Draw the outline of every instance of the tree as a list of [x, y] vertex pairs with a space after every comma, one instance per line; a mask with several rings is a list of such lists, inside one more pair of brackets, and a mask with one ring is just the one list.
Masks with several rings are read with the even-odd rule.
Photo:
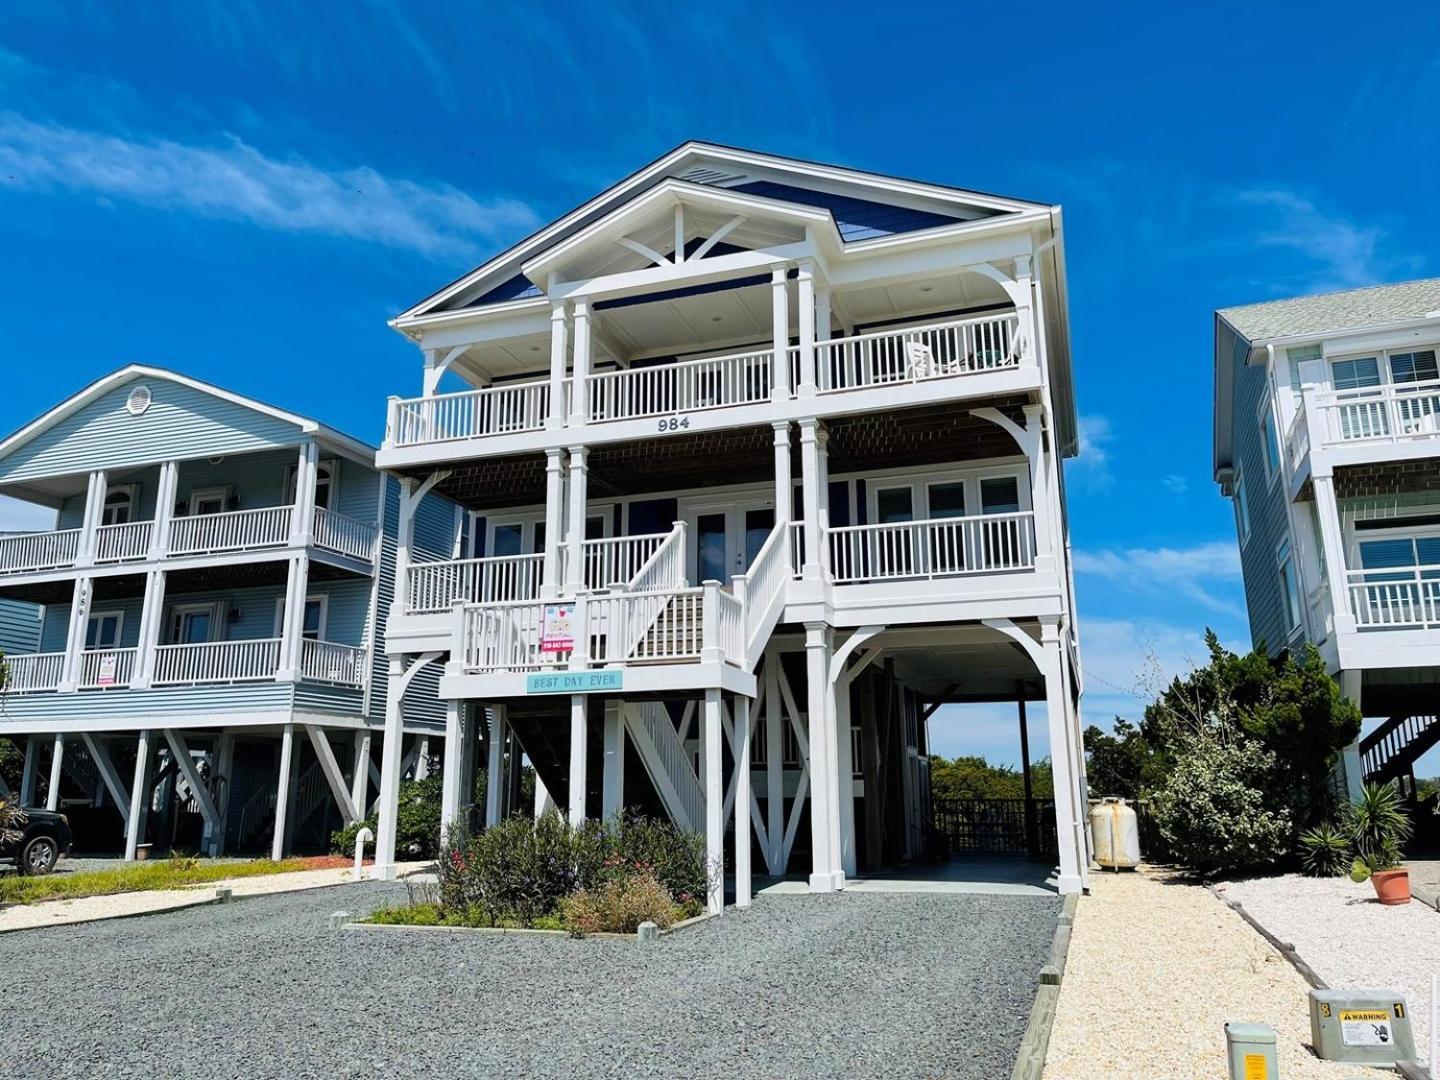
[[1087, 779], [1091, 794], [1096, 797], [1116, 796], [1132, 800], [1137, 799], [1163, 782], [1166, 770], [1164, 761], [1134, 724], [1117, 716], [1113, 725], [1113, 732], [1108, 734], [1093, 725], [1085, 729], [1084, 740], [1087, 753]]
[[[930, 755], [930, 777], [932, 796], [937, 799], [1019, 799], [1024, 797], [1023, 775], [1020, 770], [1006, 765], [990, 765], [983, 756], [961, 756], [952, 760], [936, 755]], [[1054, 792], [1050, 761], [1046, 758], [1033, 763], [1031, 771], [1033, 796], [1047, 799]]]

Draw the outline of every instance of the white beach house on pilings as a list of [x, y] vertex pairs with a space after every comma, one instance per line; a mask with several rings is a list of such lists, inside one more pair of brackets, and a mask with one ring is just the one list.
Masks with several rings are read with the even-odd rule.
[[[21, 801], [33, 805], [43, 783], [47, 806], [69, 810], [80, 848], [105, 851], [122, 843], [129, 858], [144, 844], [211, 851], [264, 850], [278, 857], [293, 846], [323, 847], [330, 829], [364, 815], [371, 801], [372, 735], [384, 715], [386, 664], [376, 649], [391, 599], [400, 484], [375, 471], [372, 448], [323, 424], [167, 370], [134, 364], [98, 380], [0, 443], [0, 493], [54, 509], [54, 530], [0, 536], [0, 600], [10, 629], [9, 686], [0, 703], [0, 734], [25, 748]], [[453, 555], [456, 509], [436, 497], [423, 509], [420, 538], [439, 553]], [[404, 702], [411, 752], [444, 718], [432, 685]]]
[[1383, 719], [1346, 757], [1347, 782], [1353, 792], [1362, 778], [1398, 781], [1415, 794], [1414, 763], [1440, 739], [1436, 702], [1440, 687], [1440, 315], [1440, 278], [1222, 309], [1215, 314], [1215, 477], [1234, 504], [1253, 638], [1275, 651], [1307, 640], [1316, 644], [1347, 695], [1368, 717]]
[[[1057, 778], [1043, 830], [1058, 839], [1059, 887], [1077, 891], [1086, 874], [1079, 676], [1060, 461], [1076, 447], [1059, 208], [694, 142], [676, 149], [398, 317], [392, 324], [424, 352], [422, 395], [391, 399], [380, 465], [402, 477], [409, 499], [439, 491], [469, 512], [467, 558], [420, 559], [401, 530], [401, 572], [386, 638], [395, 694], [415, 672], [442, 665], [447, 716], [445, 822], [459, 821], [483, 737], [490, 770], [487, 820], [515, 809], [506, 765], [529, 757], [548, 796], [578, 819], [651, 806], [706, 835], [710, 861], [735, 877], [738, 902], [749, 903], [752, 853], [771, 874], [802, 871], [815, 891], [840, 889], [858, 870], [922, 856], [929, 841], [926, 717], [945, 702], [1043, 702]], [[397, 760], [383, 765], [378, 863], [392, 863]]]

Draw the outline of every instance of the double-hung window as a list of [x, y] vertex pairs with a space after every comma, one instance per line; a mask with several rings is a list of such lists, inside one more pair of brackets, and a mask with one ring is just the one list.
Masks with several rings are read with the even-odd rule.
[[1301, 623], [1301, 601], [1298, 575], [1291, 546], [1288, 539], [1282, 542], [1277, 550], [1282, 606], [1287, 634], [1293, 632]]

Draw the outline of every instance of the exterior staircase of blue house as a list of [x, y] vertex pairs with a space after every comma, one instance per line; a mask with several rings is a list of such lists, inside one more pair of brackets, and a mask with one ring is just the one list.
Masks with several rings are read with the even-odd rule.
[[1391, 717], [1359, 743], [1363, 773], [1367, 780], [1374, 782], [1400, 781], [1404, 786], [1409, 779], [1408, 790], [1413, 794], [1413, 768], [1418, 759], [1440, 742], [1440, 717], [1433, 715], [1404, 715]]

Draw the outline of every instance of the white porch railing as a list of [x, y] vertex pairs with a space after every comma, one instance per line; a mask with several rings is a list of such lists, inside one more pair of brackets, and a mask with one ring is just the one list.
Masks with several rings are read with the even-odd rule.
[[374, 525], [364, 523], [318, 506], [314, 511], [312, 543], [317, 547], [368, 562], [372, 560], [377, 529]]
[[78, 686], [83, 689], [126, 687], [134, 676], [138, 649], [134, 648], [93, 650], [81, 653]]
[[148, 521], [127, 523], [97, 527], [95, 538], [95, 560], [103, 563], [145, 559], [149, 552], [154, 522]]
[[746, 621], [745, 602], [733, 594], [715, 586], [709, 586], [706, 591], [713, 591], [714, 603], [712, 608], [707, 595], [705, 607], [707, 614], [713, 610], [714, 630], [705, 636], [716, 643], [726, 658], [741, 664], [745, 656], [745, 625]]
[[1303, 407], [1296, 411], [1287, 433], [1287, 444], [1291, 469], [1295, 470], [1310, 452], [1310, 433], [1307, 412]]
[[489, 603], [533, 599], [539, 595], [544, 555], [536, 554], [416, 563], [407, 568], [406, 614], [430, 614], [448, 611], [457, 600], [479, 603]]
[[649, 558], [626, 583], [626, 591], [638, 598], [633, 606], [626, 608], [625, 634], [618, 652], [621, 656], [627, 655], [641, 643], [649, 629], [664, 613], [667, 603], [664, 597], [686, 584], [686, 529], [684, 523], [676, 523], [671, 532]]
[[[583, 587], [590, 590], [606, 589], [621, 583], [628, 583], [644, 569], [660, 547], [673, 533], [658, 533], [635, 536], [586, 540], [582, 547]], [[561, 580], [568, 576], [562, 572]]]
[[698, 660], [705, 645], [704, 588], [685, 588], [651, 592], [625, 592], [595, 595], [587, 600], [589, 655], [592, 663], [659, 663]]
[[885, 330], [816, 343], [817, 382], [820, 393], [858, 389], [899, 382], [916, 381], [1019, 367], [1025, 346], [1018, 331], [1018, 315], [1009, 315], [972, 319], [893, 330]]
[[169, 550], [171, 554], [197, 554], [244, 550], [285, 545], [290, 538], [293, 507], [287, 505], [176, 518], [170, 524]]
[[24, 693], [53, 690], [58, 687], [64, 666], [65, 656], [63, 652], [8, 655], [4, 661], [9, 670], [10, 680], [7, 693]]
[[158, 646], [156, 652], [155, 686], [194, 683], [254, 681], [274, 678], [279, 666], [281, 639], [262, 639]]
[[367, 652], [362, 648], [323, 641], [306, 639], [302, 642], [301, 672], [304, 679], [348, 686], [359, 686], [363, 684]]
[[73, 565], [78, 558], [81, 529], [19, 534], [0, 538], [0, 573], [12, 573], [47, 569]]
[[484, 671], [523, 671], [566, 666], [571, 653], [541, 653], [540, 636], [544, 606], [540, 601], [527, 600], [497, 603], [471, 604], [464, 609], [459, 653], [467, 670]]
[[1440, 381], [1424, 381], [1314, 394], [1313, 398], [1319, 415], [1321, 438], [1326, 445], [1366, 441], [1373, 442], [1394, 442], [1440, 435]]
[[1430, 629], [1440, 626], [1440, 565], [1409, 568], [1349, 571], [1347, 575], [1351, 607], [1358, 630], [1392, 629], [1397, 630]]
[[1036, 563], [1033, 512], [985, 515], [878, 525], [851, 526], [829, 530], [832, 579], [838, 584], [904, 578], [926, 578], [1032, 569]]
[[549, 414], [549, 380], [508, 384], [475, 390], [391, 401], [387, 437], [393, 446], [408, 446], [538, 430], [545, 428]]
[[598, 422], [661, 416], [766, 401], [771, 397], [773, 350], [764, 350], [593, 374], [587, 379], [587, 421]]

